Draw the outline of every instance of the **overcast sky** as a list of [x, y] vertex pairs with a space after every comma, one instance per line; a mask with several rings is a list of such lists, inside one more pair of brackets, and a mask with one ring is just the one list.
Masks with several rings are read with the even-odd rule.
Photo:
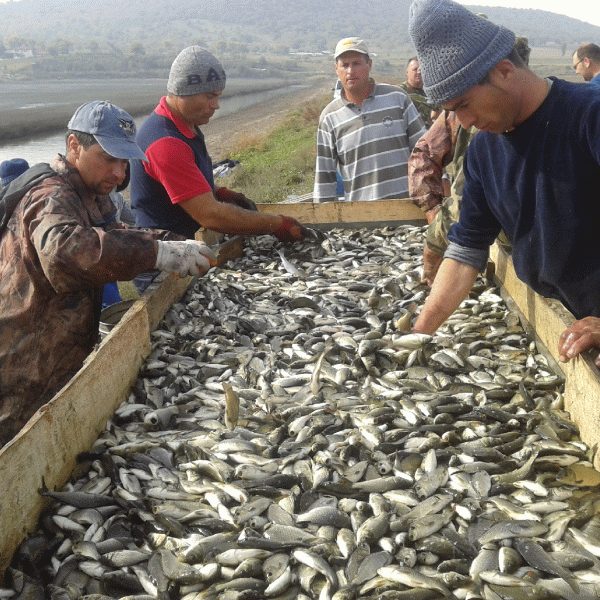
[[[600, 26], [600, 2], [597, 0], [509, 0], [471, 1], [457, 0], [462, 4], [473, 5], [504, 7], [527, 9], [527, 8], [544, 10], [578, 19], [595, 25]], [[600, 40], [589, 40], [599, 44]]]

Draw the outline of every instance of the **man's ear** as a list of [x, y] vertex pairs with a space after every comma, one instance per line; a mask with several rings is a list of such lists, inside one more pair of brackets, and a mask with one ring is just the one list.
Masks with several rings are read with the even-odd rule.
[[515, 65], [508, 59], [504, 59], [497, 63], [492, 71], [496, 71], [500, 75], [502, 79], [506, 80], [513, 75], [516, 69]]
[[67, 154], [72, 158], [78, 158], [81, 148], [81, 144], [77, 138], [74, 134], [70, 134], [67, 139]]

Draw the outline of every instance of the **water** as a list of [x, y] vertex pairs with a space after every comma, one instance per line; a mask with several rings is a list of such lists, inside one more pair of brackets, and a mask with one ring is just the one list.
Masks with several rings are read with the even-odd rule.
[[[24, 158], [30, 165], [40, 162], [50, 162], [59, 153], [65, 154], [65, 131], [59, 133], [31, 138], [8, 141], [0, 144], [0, 161], [16, 157]], [[289, 92], [291, 87], [285, 87], [232, 96], [219, 100], [220, 107], [213, 119], [215, 122], [219, 118]], [[134, 118], [138, 129], [148, 115]], [[20, 107], [25, 109], [31, 107], [33, 103], [29, 103]], [[52, 103], [44, 105], [50, 107]], [[0, 108], [2, 102], [0, 97]]]

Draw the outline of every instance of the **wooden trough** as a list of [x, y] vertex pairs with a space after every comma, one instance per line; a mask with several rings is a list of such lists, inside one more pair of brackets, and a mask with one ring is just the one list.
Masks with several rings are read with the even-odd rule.
[[[0, 497], [0, 581], [21, 541], [36, 529], [43, 501], [38, 491], [44, 484], [50, 489], [61, 489], [76, 466], [76, 455], [90, 448], [119, 404], [125, 399], [151, 349], [150, 335], [170, 306], [184, 294], [193, 278], [178, 278], [171, 275], [152, 285], [129, 310], [92, 353], [80, 370], [56, 396], [36, 413], [17, 437], [0, 450], [0, 479], [3, 491]], [[315, 204], [309, 203], [259, 205], [259, 210], [268, 213], [285, 213], [308, 225], [322, 229], [393, 226], [409, 223], [424, 225], [423, 213], [409, 200], [389, 200], [376, 202]], [[525, 326], [533, 333], [556, 361], [558, 336], [574, 318], [559, 303], [542, 298], [516, 278], [509, 255], [500, 246], [493, 246], [491, 254], [493, 277], [511, 304], [522, 316]], [[585, 442], [595, 449], [600, 439], [599, 408], [600, 381], [591, 356], [586, 355], [560, 366], [566, 378], [565, 403]], [[238, 236], [221, 245], [220, 265], [242, 253], [242, 240]], [[209, 232], [202, 237], [211, 245], [220, 239]], [[600, 462], [594, 457], [595, 468], [600, 467]]]

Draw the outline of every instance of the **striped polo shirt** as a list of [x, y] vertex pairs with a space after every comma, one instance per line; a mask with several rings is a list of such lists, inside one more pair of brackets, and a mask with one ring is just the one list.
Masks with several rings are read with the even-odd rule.
[[337, 201], [336, 188], [337, 170], [344, 182], [345, 199], [349, 201], [364, 201], [408, 197], [408, 182], [407, 165], [410, 154], [416, 143], [426, 131], [419, 113], [406, 93], [399, 87], [387, 84], [376, 83], [370, 96], [364, 100], [362, 107], [350, 102], [343, 97], [333, 100], [323, 111], [320, 117], [317, 135], [317, 155], [313, 202]]

